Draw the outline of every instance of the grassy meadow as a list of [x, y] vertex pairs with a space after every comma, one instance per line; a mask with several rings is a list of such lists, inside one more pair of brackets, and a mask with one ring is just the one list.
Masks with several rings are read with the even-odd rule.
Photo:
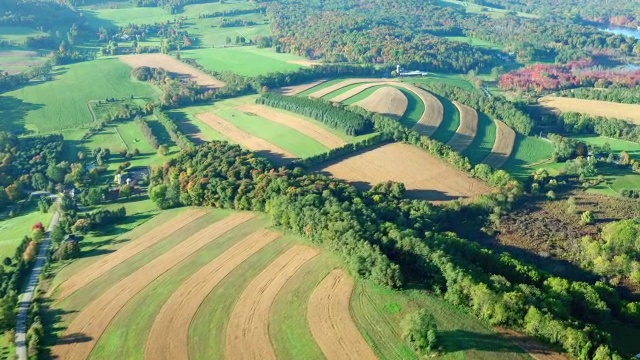
[[13, 257], [16, 249], [25, 235], [29, 235], [34, 224], [41, 222], [47, 227], [53, 215], [52, 213], [43, 213], [37, 210], [34, 205], [27, 209], [27, 210], [12, 218], [3, 218], [0, 222], [0, 232], [2, 235], [0, 239], [0, 259], [4, 259], [6, 257]]
[[529, 137], [517, 134], [513, 151], [510, 158], [502, 168], [518, 178], [523, 178], [527, 176], [538, 168], [538, 165], [542, 164], [549, 160], [553, 151], [553, 147], [550, 141], [545, 139], [534, 137]]

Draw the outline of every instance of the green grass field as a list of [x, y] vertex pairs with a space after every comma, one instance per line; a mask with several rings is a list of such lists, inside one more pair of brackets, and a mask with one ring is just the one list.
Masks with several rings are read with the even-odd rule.
[[14, 45], [23, 45], [26, 41], [27, 37], [34, 37], [47, 34], [28, 27], [20, 26], [0, 26], [0, 41], [6, 41]]
[[622, 151], [626, 151], [633, 158], [640, 160], [640, 144], [628, 141], [593, 135], [595, 136], [570, 136], [570, 138], [579, 141], [581, 141], [599, 148], [603, 147], [605, 143], [608, 143], [611, 149], [614, 153], [618, 153]]
[[216, 48], [192, 50], [181, 51], [181, 56], [185, 58], [193, 58], [200, 64], [207, 69], [217, 71], [229, 71], [246, 76], [256, 76], [274, 72], [282, 72], [295, 71], [302, 66], [296, 64], [288, 63], [288, 61], [300, 61], [305, 59], [294, 55], [276, 53], [271, 49], [259, 49], [255, 47], [243, 46], [245, 47]]
[[462, 153], [474, 164], [482, 162], [491, 152], [493, 145], [495, 141], [497, 128], [494, 121], [483, 113], [479, 112], [478, 115], [478, 127], [476, 136], [470, 146]]
[[6, 218], [0, 221], [0, 232], [2, 235], [0, 238], [0, 259], [4, 259], [6, 256], [12, 258], [16, 249], [25, 235], [30, 235], [32, 226], [38, 222], [42, 222], [47, 227], [52, 217], [52, 213], [43, 213], [34, 208], [36, 206], [31, 206], [17, 216], [12, 218]]
[[[437, 3], [443, 6], [449, 6], [460, 9], [468, 13], [481, 14], [488, 16], [492, 18], [500, 18], [505, 16], [508, 10], [503, 9], [495, 7], [487, 6], [465, 1], [457, 0], [438, 0]], [[517, 16], [527, 18], [537, 18], [538, 16], [533, 14], [521, 12], [516, 12]]]
[[475, 47], [490, 49], [497, 50], [502, 50], [503, 46], [479, 39], [474, 38], [466, 36], [447, 36], [443, 37], [451, 41], [460, 42], [466, 43]]
[[[130, 76], [131, 70], [128, 66], [116, 59], [102, 59], [56, 68], [55, 81], [34, 83], [14, 91], [4, 93], [0, 98], [0, 114], [5, 120], [0, 126], [3, 130], [43, 132], [48, 132], [81, 127], [92, 122], [92, 116], [88, 106], [88, 101], [109, 98], [128, 98], [132, 96], [151, 100], [157, 95], [157, 91], [148, 84], [132, 80]], [[14, 105], [9, 108], [3, 105]]]
[[553, 147], [550, 141], [535, 137], [526, 137], [517, 133], [516, 142], [510, 158], [502, 168], [518, 178], [525, 178], [540, 166], [536, 166], [543, 163], [550, 158], [553, 151]]
[[460, 124], [460, 113], [452, 102], [448, 99], [440, 96], [436, 94], [432, 94], [442, 103], [444, 110], [443, 119], [441, 124], [431, 137], [436, 140], [446, 144], [452, 138]]
[[462, 76], [458, 74], [451, 74], [429, 73], [429, 75], [425, 77], [413, 78], [402, 78], [401, 81], [418, 85], [422, 84], [426, 84], [443, 83], [452, 86], [456, 86], [472, 92], [478, 92], [479, 90], [466, 80]]

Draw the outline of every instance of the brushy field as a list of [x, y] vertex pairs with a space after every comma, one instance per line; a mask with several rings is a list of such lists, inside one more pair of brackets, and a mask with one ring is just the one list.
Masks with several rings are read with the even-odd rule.
[[532, 172], [539, 168], [535, 165], [543, 163], [550, 158], [553, 151], [553, 146], [549, 140], [533, 137], [528, 137], [517, 134], [515, 145], [510, 159], [504, 164], [503, 169], [504, 169], [513, 175], [519, 178], [527, 177]]
[[256, 76], [274, 72], [282, 72], [295, 71], [302, 66], [289, 61], [302, 61], [306, 59], [294, 55], [276, 53], [271, 49], [259, 49], [255, 47], [244, 46], [242, 47], [216, 48], [190, 50], [182, 51], [180, 55], [184, 58], [190, 58], [194, 59], [205, 68], [209, 70], [220, 71], [229, 71], [246, 76]]
[[467, 156], [471, 162], [475, 164], [481, 162], [491, 153], [496, 137], [496, 123], [483, 113], [479, 112], [478, 115], [478, 130], [476, 136], [470, 146], [464, 151], [463, 155]]
[[34, 83], [14, 91], [8, 92], [0, 96], [0, 104], [14, 104], [15, 107], [0, 107], [0, 114], [7, 120], [3, 122], [2, 130], [11, 130], [41, 132], [48, 132], [81, 127], [92, 122], [92, 116], [88, 105], [89, 101], [110, 98], [122, 99], [131, 97], [151, 99], [157, 95], [157, 91], [148, 84], [131, 79], [131, 69], [125, 64], [116, 59], [103, 59], [56, 68], [54, 81]]

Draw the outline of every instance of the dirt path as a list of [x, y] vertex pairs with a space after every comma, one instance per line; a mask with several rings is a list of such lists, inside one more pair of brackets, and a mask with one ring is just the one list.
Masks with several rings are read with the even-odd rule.
[[153, 245], [165, 239], [189, 224], [207, 213], [204, 209], [192, 209], [181, 213], [169, 221], [162, 224], [140, 237], [129, 242], [121, 248], [83, 269], [69, 278], [58, 286], [55, 297], [57, 302], [69, 296], [79, 289], [106, 273], [121, 263]]
[[496, 169], [502, 167], [510, 157], [513, 150], [516, 138], [516, 134], [514, 130], [509, 127], [503, 122], [498, 120], [494, 120], [496, 124], [496, 136], [492, 151], [482, 162]]
[[313, 82], [296, 85], [282, 87], [276, 90], [279, 94], [290, 96], [296, 95], [307, 90], [312, 88], [326, 81], [326, 79], [321, 79]]
[[377, 357], [359, 332], [351, 317], [350, 307], [350, 298], [353, 290], [354, 284], [350, 277], [342, 270], [336, 269], [331, 272], [318, 286], [310, 296], [308, 304], [307, 317], [311, 331], [317, 343], [323, 352], [327, 359], [352, 359], [356, 360], [377, 359]]
[[232, 142], [234, 142], [247, 149], [255, 152], [259, 155], [267, 158], [279, 165], [284, 165], [296, 158], [294, 155], [279, 147], [263, 139], [257, 137], [240, 129], [224, 119], [212, 113], [203, 113], [195, 115], [196, 117], [215, 130], [227, 138]]
[[265, 106], [253, 104], [247, 104], [236, 107], [239, 111], [250, 113], [291, 128], [318, 141], [325, 146], [331, 149], [344, 146], [346, 142], [336, 135], [315, 124], [300, 117], [293, 115]]
[[533, 358], [537, 360], [570, 360], [570, 358], [555, 350], [550, 349], [548, 345], [544, 344], [529, 336], [510, 329], [502, 328], [496, 328], [496, 332], [500, 335], [510, 340], [516, 345], [524, 350]]
[[170, 72], [180, 75], [184, 78], [195, 81], [199, 85], [205, 87], [219, 88], [224, 86], [225, 83], [200, 70], [178, 60], [174, 57], [164, 54], [140, 54], [119, 56], [119, 59], [134, 69], [144, 66], [156, 68], [162, 68]]
[[202, 302], [208, 295], [227, 275], [244, 261], [270, 243], [281, 237], [281, 234], [265, 229], [261, 229], [251, 234], [236, 244], [195, 273], [178, 288], [164, 305], [156, 317], [150, 332], [145, 349], [145, 359], [153, 360], [160, 359], [182, 359], [188, 357], [188, 333], [191, 322]]
[[225, 351], [227, 359], [259, 359], [264, 360], [277, 359], [269, 337], [269, 320], [270, 308], [278, 293], [284, 285], [305, 263], [318, 254], [316, 249], [306, 246], [296, 245], [275, 260], [251, 282], [243, 292], [234, 308], [226, 332], [226, 347]]
[[309, 97], [314, 98], [319, 98], [323, 97], [332, 92], [354, 84], [363, 83], [398, 83], [397, 81], [392, 79], [370, 78], [355, 78], [342, 81], [317, 91], [309, 95]]
[[449, 146], [457, 152], [461, 153], [468, 148], [468, 147], [473, 141], [477, 133], [478, 121], [478, 114], [475, 109], [469, 107], [456, 101], [452, 101], [460, 113], [460, 123], [456, 131], [456, 132], [447, 144]]
[[251, 213], [235, 213], [207, 227], [185, 240], [174, 248], [160, 256], [119, 282], [85, 308], [71, 323], [52, 350], [53, 357], [66, 360], [87, 359], [94, 346], [118, 312], [136, 295], [153, 281], [206, 245], [220, 237], [232, 229], [252, 219], [255, 215]]
[[447, 165], [441, 160], [413, 146], [399, 143], [393, 143], [368, 150], [359, 151], [347, 157], [323, 165], [323, 167], [314, 169], [324, 174], [355, 183], [356, 187], [365, 190], [372, 185], [391, 180], [404, 183], [407, 197], [427, 200], [437, 202], [453, 200], [461, 198], [473, 198], [480, 194], [488, 193], [492, 190], [482, 181], [470, 177], [465, 173]]
[[407, 109], [408, 105], [408, 100], [404, 94], [399, 90], [393, 87], [384, 87], [377, 90], [372, 94], [366, 98], [351, 105], [360, 107], [368, 111], [381, 114], [389, 117], [398, 121], [403, 116]]
[[539, 104], [557, 112], [575, 112], [588, 114], [594, 116], [600, 116], [627, 120], [637, 125], [640, 125], [640, 105], [634, 104], [627, 104], [604, 101], [570, 98], [551, 96], [545, 96], [539, 99]]

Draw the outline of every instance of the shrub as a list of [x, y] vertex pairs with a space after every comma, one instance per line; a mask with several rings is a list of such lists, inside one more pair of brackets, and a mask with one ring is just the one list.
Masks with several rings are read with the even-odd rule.
[[402, 329], [402, 336], [416, 352], [423, 353], [430, 353], [435, 348], [437, 339], [437, 328], [434, 317], [425, 310], [419, 310], [406, 316], [403, 320], [401, 325]]

